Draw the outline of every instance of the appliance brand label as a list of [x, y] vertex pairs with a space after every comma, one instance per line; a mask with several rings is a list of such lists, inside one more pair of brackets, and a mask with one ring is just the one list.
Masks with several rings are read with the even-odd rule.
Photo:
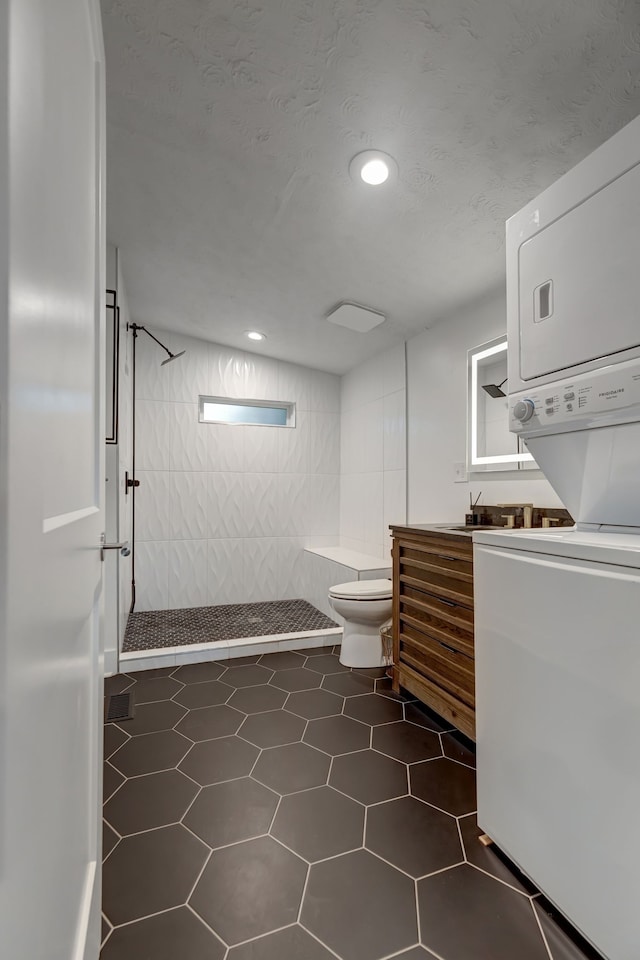
[[612, 398], [616, 396], [625, 392], [625, 388], [621, 386], [621, 388], [605, 391], [599, 393], [599, 397], [606, 398]]

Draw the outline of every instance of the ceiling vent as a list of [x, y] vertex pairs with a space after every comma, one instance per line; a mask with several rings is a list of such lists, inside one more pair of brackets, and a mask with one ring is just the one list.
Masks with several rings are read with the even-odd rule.
[[384, 314], [351, 302], [343, 301], [327, 315], [327, 321], [360, 333], [368, 332], [384, 322], [386, 318]]

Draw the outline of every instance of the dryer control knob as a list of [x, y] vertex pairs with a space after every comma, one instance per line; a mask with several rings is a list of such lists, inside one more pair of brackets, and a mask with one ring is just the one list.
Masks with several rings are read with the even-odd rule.
[[514, 405], [513, 412], [514, 418], [522, 423], [526, 422], [531, 419], [535, 411], [535, 405], [533, 401], [529, 399], [526, 399], [519, 401]]

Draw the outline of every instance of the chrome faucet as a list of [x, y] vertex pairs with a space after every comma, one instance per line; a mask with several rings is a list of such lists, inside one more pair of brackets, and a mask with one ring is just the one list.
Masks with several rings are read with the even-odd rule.
[[498, 503], [497, 506], [504, 508], [522, 508], [523, 514], [523, 528], [532, 528], [533, 522], [533, 503]]

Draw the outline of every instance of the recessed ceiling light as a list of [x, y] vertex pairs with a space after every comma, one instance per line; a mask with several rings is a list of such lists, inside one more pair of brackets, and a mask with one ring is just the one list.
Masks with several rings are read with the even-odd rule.
[[266, 339], [266, 335], [260, 332], [256, 331], [247, 331], [245, 335], [251, 340], [256, 341], [261, 341]]
[[397, 175], [397, 165], [394, 159], [389, 155], [377, 150], [367, 150], [356, 155], [352, 160], [349, 167], [350, 175], [356, 182], [360, 181], [372, 186], [377, 186], [389, 181]]

